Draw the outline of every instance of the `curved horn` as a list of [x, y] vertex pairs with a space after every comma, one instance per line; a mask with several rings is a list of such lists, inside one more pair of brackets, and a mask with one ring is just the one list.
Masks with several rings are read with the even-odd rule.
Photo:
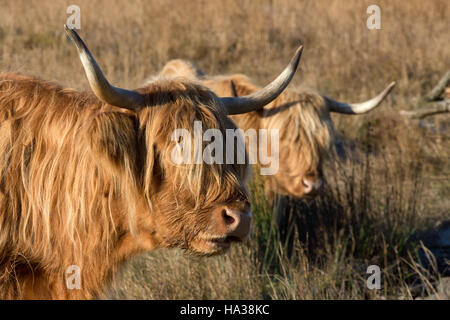
[[301, 57], [303, 46], [300, 46], [291, 60], [289, 64], [279, 76], [272, 82], [261, 90], [246, 96], [238, 97], [232, 97], [220, 98], [226, 107], [230, 115], [236, 114], [240, 114], [249, 112], [260, 109], [272, 101], [287, 87], [295, 73]]
[[370, 111], [379, 105], [391, 91], [396, 84], [395, 82], [391, 82], [382, 92], [375, 97], [367, 101], [361, 103], [351, 104], [339, 102], [326, 97], [324, 97], [327, 103], [329, 110], [332, 112], [347, 114], [361, 114], [366, 113]]
[[143, 96], [135, 91], [131, 91], [115, 87], [110, 84], [103, 74], [103, 73], [96, 61], [83, 41], [74, 29], [70, 29], [64, 24], [65, 31], [76, 46], [88, 80], [91, 87], [96, 96], [103, 101], [111, 105], [132, 110], [142, 108], [145, 104], [145, 100]]

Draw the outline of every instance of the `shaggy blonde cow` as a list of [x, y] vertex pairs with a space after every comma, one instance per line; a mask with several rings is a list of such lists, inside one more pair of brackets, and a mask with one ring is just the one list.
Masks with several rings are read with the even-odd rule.
[[207, 88], [187, 80], [156, 80], [139, 89], [131, 91], [115, 87], [109, 84], [90, 52], [76, 32], [65, 28], [76, 45], [88, 79], [94, 94], [65, 88], [33, 77], [15, 74], [0, 74], [0, 298], [43, 298], [48, 299], [93, 298], [99, 295], [119, 264], [138, 253], [159, 248], [180, 248], [202, 255], [220, 254], [226, 251], [232, 242], [240, 242], [248, 236], [251, 218], [247, 192], [244, 184], [247, 168], [245, 164], [174, 163], [170, 155], [178, 143], [170, 138], [175, 129], [184, 128], [192, 134], [194, 120], [200, 121], [204, 130], [215, 129], [221, 131], [237, 128], [226, 115], [258, 109], [275, 98], [286, 87], [296, 70], [301, 54], [300, 48], [284, 72], [266, 88], [244, 98], [219, 98]]
[[[317, 194], [322, 185], [322, 163], [325, 154], [329, 152], [334, 136], [334, 127], [330, 117], [330, 112], [335, 112], [343, 114], [361, 114], [371, 111], [380, 104], [396, 84], [392, 82], [382, 92], [372, 99], [362, 103], [354, 104], [341, 103], [321, 95], [315, 92], [303, 89], [287, 89], [268, 105], [263, 108], [244, 114], [232, 116], [232, 118], [239, 127], [245, 131], [249, 129], [279, 129], [279, 169], [275, 174], [265, 176], [265, 186], [267, 195], [271, 198], [277, 194], [293, 196], [299, 198], [311, 197]], [[169, 78], [182, 77], [189, 79], [195, 79], [212, 90], [220, 97], [243, 96], [257, 92], [260, 88], [251, 82], [249, 78], [241, 74], [237, 74], [226, 76], [207, 76], [196, 66], [192, 62], [176, 59], [167, 63], [158, 76]]]

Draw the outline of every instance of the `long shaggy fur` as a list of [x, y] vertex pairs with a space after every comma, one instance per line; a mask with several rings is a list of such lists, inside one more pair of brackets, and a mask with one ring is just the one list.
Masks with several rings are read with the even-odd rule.
[[[197, 233], [207, 231], [210, 223], [209, 210], [219, 203], [246, 201], [247, 195], [243, 183], [246, 173], [245, 165], [174, 165], [169, 158], [175, 142], [169, 140], [173, 129], [185, 128], [193, 133], [193, 120], [202, 121], [204, 129], [217, 128], [223, 131], [227, 128], [235, 128], [234, 124], [227, 118], [219, 99], [204, 87], [184, 81], [156, 81], [138, 90], [146, 95], [148, 106], [137, 113], [111, 106], [98, 100], [93, 94], [62, 88], [55, 84], [31, 77], [14, 74], [1, 74], [0, 82], [0, 298], [92, 298], [98, 296], [122, 261], [141, 251], [162, 247], [180, 247], [196, 252], [195, 239]], [[66, 269], [73, 264], [79, 266], [82, 272], [81, 289], [68, 290], [65, 283]]]

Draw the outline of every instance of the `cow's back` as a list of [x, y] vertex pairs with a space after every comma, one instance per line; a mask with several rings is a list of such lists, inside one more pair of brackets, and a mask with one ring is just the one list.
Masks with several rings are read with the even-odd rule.
[[[61, 276], [67, 267], [74, 264], [83, 264], [87, 273], [83, 275], [88, 282], [90, 272], [95, 279], [95, 270], [99, 270], [98, 257], [107, 254], [108, 248], [101, 248], [101, 243], [112, 242], [111, 233], [118, 218], [111, 214], [118, 202], [122, 182], [120, 169], [107, 167], [108, 161], [102, 161], [104, 146], [122, 143], [128, 147], [117, 146], [124, 154], [127, 148], [133, 149], [136, 140], [133, 119], [117, 112], [109, 112], [108, 107], [90, 94], [60, 87], [52, 83], [22, 75], [3, 73], [0, 77], [0, 298], [24, 297], [31, 280], [34, 286], [38, 286], [41, 273], [47, 279], [55, 275], [54, 286], [64, 287]], [[117, 154], [117, 161], [134, 155]], [[27, 279], [33, 273], [33, 279]], [[115, 139], [118, 134], [122, 139]]]

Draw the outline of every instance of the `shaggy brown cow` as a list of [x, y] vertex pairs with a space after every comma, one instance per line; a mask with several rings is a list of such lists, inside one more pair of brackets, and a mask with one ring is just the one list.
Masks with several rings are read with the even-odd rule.
[[301, 47], [287, 68], [273, 83], [256, 94], [241, 98], [220, 99], [205, 87], [187, 81], [157, 80], [140, 89], [129, 91], [111, 86], [87, 48], [76, 32], [65, 28], [77, 47], [90, 84], [95, 94], [80, 92], [28, 76], [13, 74], [0, 74], [0, 298], [93, 298], [99, 295], [120, 263], [140, 252], [157, 248], [182, 248], [201, 255], [222, 254], [233, 241], [241, 241], [248, 235], [251, 216], [244, 183], [247, 167], [242, 164], [176, 164], [171, 160], [170, 151], [176, 149], [171, 135], [175, 129], [184, 128], [192, 133], [194, 120], [201, 121], [204, 129], [213, 128], [223, 131], [237, 128], [225, 114], [252, 110], [270, 102], [286, 87], [296, 70], [301, 54]]
[[[395, 84], [394, 81], [376, 97], [368, 101], [357, 104], [350, 104], [338, 102], [308, 90], [286, 90], [277, 98], [263, 109], [231, 117], [242, 130], [255, 129], [279, 129], [279, 169], [276, 174], [265, 176], [265, 186], [267, 195], [271, 198], [276, 194], [290, 195], [299, 198], [310, 197], [317, 194], [322, 184], [321, 164], [325, 155], [329, 152], [334, 136], [334, 127], [330, 117], [330, 111], [345, 114], [360, 114], [368, 112], [378, 106], [389, 93]], [[190, 79], [196, 79], [211, 89], [219, 96], [241, 96], [253, 93], [260, 89], [256, 86], [244, 75], [238, 74], [227, 76], [207, 76], [196, 66], [191, 62], [177, 59], [168, 62], [160, 73], [159, 77], [184, 77]]]

